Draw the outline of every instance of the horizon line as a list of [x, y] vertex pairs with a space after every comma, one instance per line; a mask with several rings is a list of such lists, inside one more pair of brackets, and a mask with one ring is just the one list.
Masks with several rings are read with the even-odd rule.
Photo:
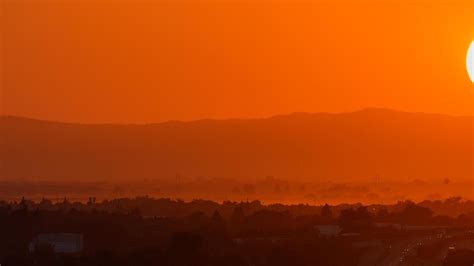
[[458, 115], [434, 112], [414, 111], [408, 111], [399, 109], [380, 107], [367, 107], [350, 111], [330, 112], [323, 111], [317, 112], [312, 112], [298, 111], [267, 116], [243, 118], [236, 117], [232, 118], [205, 118], [186, 120], [173, 119], [156, 122], [81, 122], [53, 120], [10, 114], [0, 114], [0, 118], [12, 118], [48, 123], [68, 124], [75, 125], [106, 125], [129, 126], [133, 125], [138, 126], [154, 125], [158, 124], [175, 123], [188, 123], [208, 121], [240, 121], [245, 120], [250, 121], [271, 119], [296, 115], [339, 115], [352, 114], [370, 111], [381, 111], [410, 114], [429, 115], [443, 116], [455, 118], [474, 118], [474, 115]]

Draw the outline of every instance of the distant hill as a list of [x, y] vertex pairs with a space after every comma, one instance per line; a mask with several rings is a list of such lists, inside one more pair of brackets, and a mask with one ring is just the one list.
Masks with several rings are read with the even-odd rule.
[[314, 114], [300, 113], [277, 116], [265, 119], [205, 120], [190, 122], [169, 122], [145, 125], [87, 125], [50, 122], [11, 117], [0, 117], [0, 155], [3, 165], [0, 175], [9, 180], [34, 178], [38, 180], [140, 180], [153, 178], [174, 180], [177, 174], [184, 177], [226, 177], [252, 180], [270, 175], [280, 178], [291, 178], [295, 180], [349, 180], [353, 181], [373, 179], [378, 173], [385, 180], [440, 180], [447, 178], [458, 180], [467, 180], [473, 176], [473, 118], [419, 113], [410, 113], [381, 109], [367, 109], [361, 111], [337, 114], [319, 113]]

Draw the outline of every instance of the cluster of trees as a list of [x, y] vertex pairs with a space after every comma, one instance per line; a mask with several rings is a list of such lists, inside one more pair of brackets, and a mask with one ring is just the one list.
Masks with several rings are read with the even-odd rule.
[[[143, 218], [138, 210], [127, 213], [118, 213], [91, 211], [50, 211], [4, 208], [0, 210], [0, 234], [4, 240], [0, 243], [0, 264], [20, 266], [41, 265], [53, 266], [58, 265], [96, 265], [140, 266], [145, 265], [301, 265], [347, 265], [358, 259], [358, 251], [341, 239], [330, 239], [320, 238], [312, 226], [315, 222], [312, 217], [293, 217], [287, 212], [281, 212], [262, 210], [246, 215], [242, 207], [236, 207], [229, 218], [223, 218], [217, 210], [209, 216], [202, 212], [196, 212], [190, 215], [181, 217], [163, 217]], [[50, 246], [38, 246], [34, 252], [28, 252], [28, 245], [33, 236], [45, 232], [63, 232], [84, 234], [84, 249], [81, 255], [57, 255]], [[341, 252], [347, 255], [343, 257], [337, 255]]]
[[[66, 200], [55, 203], [46, 200], [36, 203], [24, 199], [17, 203], [0, 203], [0, 265], [79, 265], [178, 265], [351, 265], [359, 258], [360, 250], [352, 246], [349, 240], [342, 238], [324, 237], [318, 230], [317, 225], [340, 225], [343, 233], [358, 233], [378, 238], [398, 237], [395, 230], [387, 235], [387, 229], [378, 229], [376, 223], [393, 223], [405, 225], [431, 225], [474, 226], [474, 214], [464, 214], [454, 217], [434, 215], [432, 209], [410, 202], [405, 202], [401, 205], [380, 207], [356, 205], [324, 206], [293, 205], [264, 205], [257, 201], [237, 203], [231, 202], [218, 203], [199, 200], [188, 202], [143, 197], [134, 199], [122, 199], [98, 203], [92, 198], [86, 203], [71, 203]], [[35, 235], [42, 233], [80, 233], [85, 237], [83, 254], [72, 256], [54, 254], [50, 246], [40, 247], [34, 252], [27, 251], [29, 243]], [[151, 216], [143, 213], [162, 214]]]
[[92, 197], [87, 203], [75, 202], [70, 202], [66, 199], [54, 203], [46, 199], [36, 202], [30, 201], [24, 198], [18, 202], [0, 202], [0, 209], [11, 212], [21, 210], [55, 212], [67, 212], [71, 211], [89, 213], [103, 213], [126, 214], [134, 213], [145, 218], [162, 217], [186, 217], [201, 213], [211, 217], [216, 211], [227, 220], [234, 218], [236, 210], [249, 215], [249, 219], [255, 216], [268, 217], [268, 221], [276, 220], [285, 228], [292, 228], [296, 226], [288, 226], [295, 221], [309, 221], [313, 224], [340, 224], [347, 231], [360, 231], [371, 227], [376, 223], [388, 223], [404, 225], [462, 226], [469, 226], [474, 225], [474, 212], [461, 213], [458, 207], [467, 204], [459, 198], [452, 198], [445, 201], [443, 205], [449, 205], [460, 214], [456, 216], [438, 215], [428, 205], [440, 206], [438, 202], [429, 202], [425, 201], [417, 204], [410, 201], [400, 202], [393, 205], [372, 205], [364, 206], [360, 204], [342, 204], [335, 206], [316, 206], [304, 204], [296, 205], [271, 204], [266, 206], [259, 201], [243, 202], [234, 202], [226, 201], [220, 204], [216, 202], [204, 200], [195, 200], [187, 203], [181, 200], [161, 199], [156, 199], [145, 196], [132, 199], [126, 198], [98, 202]]
[[[135, 209], [139, 209], [144, 217], [148, 217], [159, 216], [176, 217], [189, 215], [199, 211], [211, 216], [216, 209], [224, 216], [230, 216], [235, 208], [238, 206], [242, 207], [246, 213], [252, 213], [261, 210], [267, 210], [283, 212], [286, 211], [295, 216], [304, 216], [317, 215], [321, 214], [324, 206], [320, 206], [305, 204], [291, 205], [277, 204], [270, 204], [266, 205], [257, 200], [244, 202], [238, 202], [226, 201], [219, 203], [208, 200], [195, 200], [187, 202], [178, 199], [174, 200], [167, 198], [153, 198], [146, 196], [133, 198], [123, 198], [98, 202], [95, 198], [91, 197], [87, 202], [72, 202], [65, 198], [61, 201], [53, 202], [47, 199], [36, 202], [23, 198], [21, 201], [15, 202], [0, 201], [0, 207], [5, 207], [16, 209], [26, 207], [31, 210], [65, 211], [73, 209], [80, 211], [93, 211], [91, 210], [121, 213], [127, 213]], [[461, 216], [470, 216], [474, 211], [474, 202], [457, 197], [453, 197], [442, 201], [441, 200], [431, 201], [426, 200], [418, 203], [410, 201], [401, 201], [395, 204], [388, 205], [374, 204], [365, 206], [359, 203], [353, 204], [342, 204], [331, 206], [331, 211], [333, 216], [338, 216], [343, 211], [351, 208], [356, 209], [360, 207], [366, 207], [370, 213], [377, 216], [381, 216], [380, 219], [396, 221], [398, 219], [406, 220], [402, 217], [387, 216], [386, 214], [393, 213], [399, 213], [408, 207], [413, 207], [412, 213], [407, 216], [418, 216], [412, 220], [418, 221], [422, 220], [425, 221], [431, 219], [431, 216], [436, 217], [448, 217], [455, 218]]]

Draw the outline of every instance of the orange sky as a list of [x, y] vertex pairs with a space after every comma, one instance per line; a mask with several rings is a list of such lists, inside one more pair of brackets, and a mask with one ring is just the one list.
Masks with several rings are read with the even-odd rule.
[[258, 117], [291, 112], [348, 111], [368, 107], [385, 107], [410, 111], [436, 112], [454, 114], [474, 114], [474, 88], [467, 76], [465, 66], [466, 50], [474, 36], [474, 1], [470, 0], [376, 0], [319, 0], [309, 1], [291, 0], [82, 0], [4, 0], [0, 28], [3, 32], [3, 58], [0, 66], [3, 70], [2, 97], [4, 113], [51, 120], [82, 122], [155, 122], [173, 119], [188, 120], [203, 118]]

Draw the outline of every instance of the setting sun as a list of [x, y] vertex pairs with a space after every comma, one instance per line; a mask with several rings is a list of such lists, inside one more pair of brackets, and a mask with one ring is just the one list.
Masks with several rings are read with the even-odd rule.
[[467, 70], [469, 75], [472, 82], [474, 82], [474, 41], [473, 41], [470, 46], [468, 50], [467, 57]]

